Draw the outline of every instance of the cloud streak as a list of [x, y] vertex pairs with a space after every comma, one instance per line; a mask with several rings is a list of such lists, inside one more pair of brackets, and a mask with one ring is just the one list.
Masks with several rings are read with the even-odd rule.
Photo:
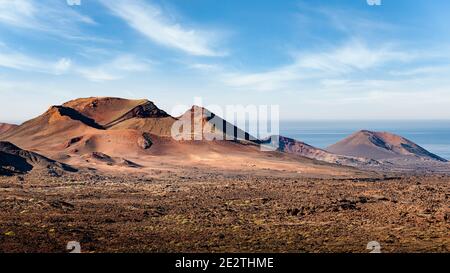
[[62, 58], [56, 61], [45, 60], [33, 57], [19, 52], [13, 51], [9, 49], [4, 46], [0, 46], [0, 67], [17, 70], [26, 71], [30, 71], [57, 75], [62, 73], [68, 70], [71, 65], [71, 61], [65, 58]]
[[188, 54], [198, 56], [220, 56], [225, 54], [215, 49], [214, 34], [196, 29], [184, 27], [177, 22], [169, 19], [169, 15], [164, 13], [159, 7], [144, 2], [139, 0], [117, 0], [113, 1], [105, 0], [100, 0], [104, 5], [111, 10], [111, 12], [122, 19], [131, 27], [152, 41], [164, 46], [182, 51]]
[[404, 63], [414, 59], [416, 55], [398, 51], [388, 45], [372, 47], [363, 42], [353, 39], [336, 48], [326, 51], [303, 53], [298, 53], [294, 54], [292, 63], [287, 65], [263, 72], [257, 73], [246, 73], [240, 72], [228, 73], [224, 73], [221, 77], [224, 83], [232, 87], [261, 91], [282, 91], [282, 88], [295, 89], [295, 85], [301, 81], [313, 79], [331, 79], [337, 77], [344, 77], [356, 73], [366, 71], [366, 72], [390, 63]]
[[65, 1], [45, 0], [40, 1], [26, 0], [0, 0], [0, 24], [4, 24], [18, 28], [34, 30], [70, 39], [90, 39], [92, 38], [82, 34], [82, 32], [78, 26], [79, 24], [90, 25], [96, 25], [96, 22], [90, 17], [80, 14], [66, 4]]
[[64, 57], [54, 61], [38, 58], [9, 49], [5, 46], [0, 45], [0, 67], [14, 70], [34, 72], [56, 75], [72, 74], [80, 76], [90, 81], [99, 82], [117, 80], [122, 78], [130, 73], [144, 72], [150, 70], [151, 62], [147, 60], [139, 59], [133, 55], [125, 54], [119, 55], [115, 57], [110, 61], [96, 65], [80, 65], [76, 64], [69, 58]]
[[117, 57], [111, 61], [97, 66], [85, 67], [80, 67], [75, 69], [75, 72], [87, 79], [96, 82], [100, 82], [118, 80], [124, 77], [128, 73], [132, 73], [148, 71], [150, 68], [150, 61], [144, 60], [139, 60], [135, 57], [130, 55], [124, 55]]

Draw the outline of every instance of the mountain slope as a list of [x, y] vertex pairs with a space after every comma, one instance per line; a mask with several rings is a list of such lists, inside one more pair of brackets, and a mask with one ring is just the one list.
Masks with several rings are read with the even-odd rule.
[[347, 138], [327, 148], [326, 150], [333, 153], [342, 155], [351, 156], [370, 158], [378, 160], [399, 159], [414, 159], [429, 160], [442, 162], [446, 162], [448, 161], [436, 155], [431, 153], [418, 145], [407, 139], [387, 132], [375, 132], [364, 130], [355, 133]]
[[36, 153], [24, 150], [16, 146], [9, 142], [0, 142], [0, 174], [6, 175], [15, 174], [23, 174], [28, 172], [34, 169], [40, 169], [56, 171], [77, 171], [68, 165], [52, 160], [41, 155]]
[[82, 134], [95, 132], [103, 130], [101, 126], [94, 120], [81, 114], [77, 111], [71, 108], [62, 106], [51, 106], [45, 113], [14, 128], [1, 135], [0, 139], [8, 141], [27, 149], [48, 150], [53, 150], [61, 148], [69, 140]]

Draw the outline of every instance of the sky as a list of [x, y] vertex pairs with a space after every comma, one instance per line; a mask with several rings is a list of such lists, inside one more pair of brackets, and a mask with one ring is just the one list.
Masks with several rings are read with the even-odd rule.
[[200, 97], [204, 106], [213, 105], [279, 105], [281, 120], [354, 120], [450, 119], [450, 0], [381, 0], [381, 5], [368, 5], [367, 0], [250, 0], [236, 1], [185, 0], [81, 0], [78, 6], [75, 0], [0, 0], [0, 121], [19, 123], [43, 113], [49, 107], [78, 97], [105, 96], [149, 99], [168, 112], [175, 114], [172, 109], [188, 108]]

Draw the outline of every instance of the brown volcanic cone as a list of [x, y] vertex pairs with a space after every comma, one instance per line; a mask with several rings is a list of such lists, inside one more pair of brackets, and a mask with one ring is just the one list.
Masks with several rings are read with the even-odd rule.
[[0, 142], [0, 175], [23, 174], [28, 172], [36, 168], [41, 169], [56, 171], [77, 171], [68, 165], [52, 160], [41, 155], [36, 153], [24, 150], [20, 148], [9, 142]]
[[16, 143], [22, 147], [39, 152], [53, 158], [59, 158], [63, 160], [70, 160], [74, 156], [80, 156], [97, 152], [116, 157], [138, 157], [144, 154], [149, 154], [149, 150], [153, 144], [153, 140], [159, 136], [170, 137], [170, 130], [173, 123], [176, 119], [159, 109], [152, 103], [146, 100], [130, 100], [115, 98], [87, 98], [70, 101], [61, 106], [53, 106], [43, 114], [1, 135], [0, 139]]
[[156, 107], [153, 103], [147, 100], [132, 100], [108, 97], [98, 98], [92, 97], [90, 98], [77, 99], [63, 104], [63, 106], [71, 108], [92, 119], [97, 123], [106, 128], [111, 127], [129, 119], [136, 118], [164, 118], [170, 116], [165, 112]]
[[28, 121], [17, 127], [12, 129], [1, 135], [1, 139], [12, 142], [26, 149], [51, 150], [62, 148], [66, 142], [70, 139], [86, 133], [102, 130], [102, 127], [93, 120], [81, 114], [74, 109], [62, 106], [52, 106], [48, 111], [34, 119]]
[[176, 119], [172, 117], [162, 110], [155, 106], [155, 104], [145, 99], [137, 100], [131, 100], [116, 98], [102, 97], [104, 98], [88, 98], [78, 99], [65, 103], [64, 106], [72, 108], [84, 115], [94, 120], [105, 129], [114, 130], [125, 130], [129, 129], [136, 130], [142, 133], [150, 133], [158, 136], [167, 137], [171, 137], [171, 128]]
[[386, 159], [407, 158], [430, 160], [444, 162], [448, 161], [431, 153], [418, 145], [407, 139], [387, 132], [373, 132], [364, 130], [358, 132], [343, 140], [327, 148], [327, 151], [337, 154], [360, 157], [370, 158], [380, 160]]
[[0, 123], [0, 134], [4, 133], [14, 128], [18, 127], [18, 125], [5, 123]]

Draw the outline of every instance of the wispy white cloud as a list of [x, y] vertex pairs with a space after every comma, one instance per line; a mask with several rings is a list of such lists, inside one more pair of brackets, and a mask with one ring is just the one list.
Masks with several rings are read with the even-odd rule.
[[240, 72], [226, 73], [221, 76], [222, 80], [229, 86], [253, 90], [264, 91], [280, 91], [287, 88], [292, 90], [299, 81], [310, 79], [328, 79], [339, 76], [347, 76], [352, 73], [363, 71], [367, 71], [390, 63], [402, 63], [410, 61], [416, 58], [415, 54], [400, 51], [393, 48], [393, 46], [385, 45], [370, 46], [363, 42], [358, 40], [353, 39], [342, 45], [327, 51], [300, 53], [294, 54], [292, 63], [287, 65], [263, 72], [257, 73], [244, 73]]
[[450, 64], [441, 65], [437, 64], [438, 65], [430, 65], [411, 67], [396, 70], [392, 70], [388, 73], [393, 76], [401, 76], [405, 77], [412, 76], [435, 75], [440, 75], [444, 74], [449, 75], [450, 73]]
[[[297, 102], [298, 111], [297, 115], [307, 119], [333, 118], [333, 116], [343, 119], [347, 119], [354, 120], [355, 118], [374, 119], [439, 119], [448, 118], [449, 114], [447, 105], [450, 103], [450, 94], [447, 88], [448, 82], [438, 81], [436, 79], [421, 79], [412, 83], [408, 81], [398, 80], [375, 82], [356, 82], [342, 86], [338, 86], [323, 88], [318, 92], [314, 89], [309, 91], [311, 95], [302, 99]], [[420, 81], [424, 82], [428, 86], [420, 85], [415, 85]], [[329, 115], [331, 110], [332, 116]]]
[[369, 9], [365, 10], [357, 9], [352, 9], [348, 7], [344, 8], [342, 7], [318, 4], [313, 5], [308, 1], [301, 0], [298, 5], [299, 9], [296, 12], [296, 21], [302, 25], [301, 31], [319, 37], [322, 35], [316, 31], [322, 28], [330, 29], [342, 35], [350, 36], [371, 37], [377, 37], [380, 35], [373, 35], [377, 32], [387, 33], [395, 31], [399, 29], [399, 24], [392, 24], [385, 20], [380, 20], [371, 13]]
[[80, 75], [87, 79], [91, 81], [98, 82], [111, 81], [120, 79], [121, 77], [120, 75], [114, 74], [110, 71], [105, 70], [103, 67], [86, 67], [84, 68], [79, 68], [77, 71]]
[[99, 82], [117, 80], [123, 78], [127, 73], [132, 72], [143, 72], [149, 70], [151, 65], [151, 62], [147, 60], [140, 60], [133, 56], [129, 55], [125, 55], [114, 58], [116, 59], [109, 62], [105, 63], [95, 66], [81, 67], [75, 68], [75, 72], [79, 74], [85, 78], [91, 81]]
[[62, 58], [56, 63], [55, 67], [57, 75], [58, 73], [62, 73], [67, 71], [71, 68], [72, 64], [72, 61], [70, 59], [66, 58]]
[[328, 52], [308, 54], [300, 54], [297, 58], [297, 65], [300, 67], [339, 73], [345, 73], [357, 70], [364, 70], [394, 62], [406, 62], [415, 58], [414, 54], [409, 53], [394, 49], [391, 45], [374, 45], [370, 46], [358, 40], [352, 40], [342, 46]]
[[65, 3], [65, 1], [45, 0], [40, 1], [26, 0], [0, 0], [0, 23], [19, 28], [30, 29], [37, 31], [44, 32], [66, 38], [75, 39], [96, 39], [93, 37], [89, 37], [83, 34], [77, 24], [83, 24], [94, 25], [97, 23], [91, 18], [79, 13]]
[[287, 87], [290, 82], [300, 80], [306, 76], [300, 72], [297, 64], [289, 65], [264, 72], [258, 73], [228, 72], [220, 76], [223, 82], [229, 86], [247, 90], [252, 91], [252, 90], [261, 91], [280, 91]]
[[0, 0], [0, 21], [6, 23], [13, 25], [24, 27], [30, 25], [30, 19], [33, 18], [36, 13], [36, 10], [32, 2], [27, 0]]
[[70, 58], [63, 57], [56, 60], [49, 60], [36, 57], [9, 49], [5, 46], [0, 46], [0, 67], [22, 71], [28, 71], [55, 75], [72, 74], [80, 76], [91, 81], [108, 81], [121, 79], [129, 73], [142, 72], [150, 69], [152, 62], [145, 59], [139, 59], [135, 56], [127, 54], [124, 54], [116, 56], [110, 61], [95, 65], [82, 65], [74, 63]]
[[71, 65], [71, 60], [64, 58], [54, 61], [41, 59], [9, 49], [5, 46], [0, 46], [0, 67], [24, 71], [33, 71], [42, 73], [55, 74], [60, 74], [68, 70]]
[[165, 13], [162, 9], [156, 6], [140, 0], [117, 0], [113, 1], [105, 0], [100, 1], [117, 16], [121, 18], [125, 21], [133, 28], [149, 39], [163, 46], [180, 50], [191, 55], [204, 56], [217, 56], [224, 55], [224, 53], [215, 49], [215, 38], [217, 34], [198, 29], [190, 28], [183, 26], [179, 23], [172, 20], [169, 15]]
[[192, 64], [188, 64], [188, 65], [190, 68], [202, 71], [211, 72], [216, 72], [221, 70], [222, 69], [220, 65], [214, 64], [196, 63], [190, 63]]

